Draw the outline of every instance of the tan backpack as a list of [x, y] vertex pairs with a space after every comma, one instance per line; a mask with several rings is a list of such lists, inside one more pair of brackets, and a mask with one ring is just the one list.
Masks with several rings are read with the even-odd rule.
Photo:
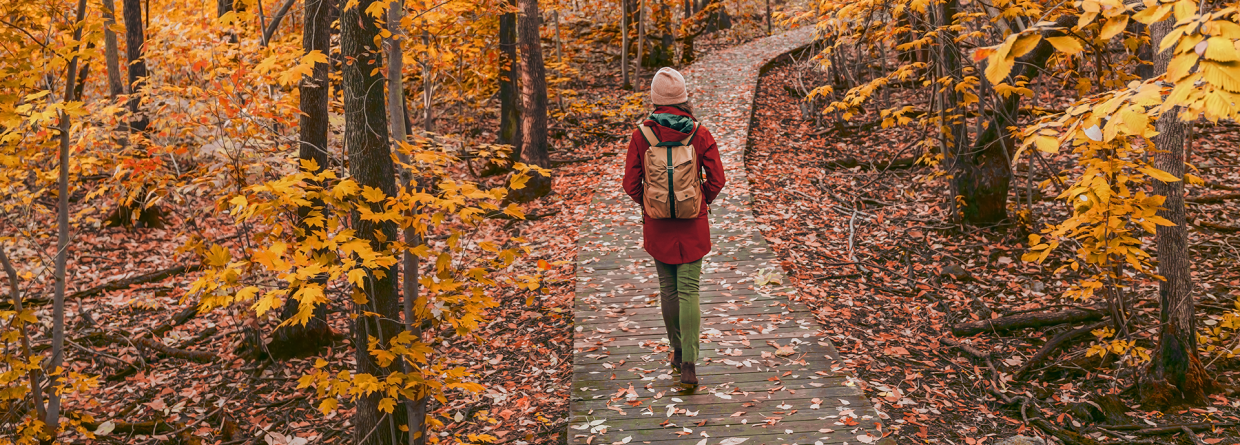
[[650, 127], [639, 124], [639, 128], [650, 145], [643, 160], [644, 174], [644, 184], [643, 201], [645, 212], [651, 219], [694, 219], [698, 217], [702, 202], [701, 181], [698, 171], [694, 147], [690, 144], [700, 124], [695, 121], [693, 129], [687, 138], [682, 141], [674, 141], [660, 142]]

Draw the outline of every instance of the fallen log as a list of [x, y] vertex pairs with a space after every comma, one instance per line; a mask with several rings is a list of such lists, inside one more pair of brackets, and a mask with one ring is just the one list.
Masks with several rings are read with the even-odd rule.
[[[68, 301], [93, 296], [105, 292], [124, 289], [137, 284], [143, 284], [162, 280], [176, 275], [202, 270], [201, 264], [190, 266], [178, 266], [146, 274], [118, 280], [74, 293], [66, 297]], [[27, 306], [39, 306], [51, 303], [51, 298], [32, 298], [24, 301]], [[12, 309], [12, 303], [0, 301], [0, 309]]]
[[218, 357], [213, 353], [202, 351], [192, 351], [168, 346], [157, 340], [143, 337], [139, 337], [131, 338], [111, 333], [103, 333], [100, 338], [116, 344], [140, 346], [144, 348], [152, 350], [170, 357], [178, 358], [199, 363], [210, 363]]
[[1100, 322], [1062, 333], [1051, 339], [1014, 374], [1014, 379], [1021, 380], [1025, 374], [1046, 359], [1049, 355], [1057, 350], [1063, 345], [1073, 340], [1105, 325], [1108, 322]]
[[952, 326], [952, 333], [958, 337], [965, 337], [984, 332], [995, 332], [1000, 333], [1027, 328], [1049, 326], [1067, 323], [1076, 323], [1099, 320], [1103, 317], [1103, 313], [1095, 310], [1073, 309], [1067, 309], [1059, 312], [1037, 312], [1006, 316], [992, 319], [960, 323]]
[[1219, 423], [1204, 423], [1180, 424], [1157, 427], [1149, 427], [1141, 425], [1131, 425], [1109, 426], [1108, 429], [1119, 431], [1126, 431], [1131, 434], [1138, 435], [1154, 435], [1173, 434], [1181, 431], [1185, 428], [1195, 432], [1207, 431], [1216, 428], [1222, 428], [1240, 426], [1240, 422], [1221, 422]]
[[1225, 233], [1231, 233], [1240, 232], [1240, 226], [1235, 226], [1216, 223], [1208, 221], [1206, 221], [1195, 224], [1199, 227], [1203, 227], [1211, 230], [1216, 232]]
[[193, 318], [198, 315], [198, 309], [196, 305], [191, 304], [174, 315], [172, 319], [164, 323], [152, 330], [153, 335], [158, 338], [162, 336], [169, 331], [178, 326], [186, 323]]
[[[152, 435], [177, 431], [173, 425], [163, 421], [155, 420], [150, 421], [138, 422], [112, 422], [112, 428], [109, 434], [138, 435]], [[97, 431], [105, 422], [82, 422], [81, 425], [88, 430], [93, 431]]]
[[1199, 204], [1210, 204], [1221, 203], [1227, 200], [1236, 199], [1240, 199], [1240, 193], [1227, 193], [1225, 194], [1207, 195], [1203, 196], [1186, 198], [1185, 201], [1187, 202]]
[[889, 169], [901, 169], [910, 168], [916, 165], [917, 157], [906, 157], [884, 162], [870, 163], [864, 162], [852, 157], [848, 157], [840, 159], [829, 160], [822, 163], [823, 169], [849, 169], [859, 167], [876, 170]]

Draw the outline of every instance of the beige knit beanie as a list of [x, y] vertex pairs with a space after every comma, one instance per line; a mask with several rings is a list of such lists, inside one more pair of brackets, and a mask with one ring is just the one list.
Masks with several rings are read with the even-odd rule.
[[688, 101], [685, 82], [681, 74], [677, 71], [669, 67], [663, 67], [653, 77], [651, 85], [651, 97], [654, 105], [671, 105], [680, 104]]

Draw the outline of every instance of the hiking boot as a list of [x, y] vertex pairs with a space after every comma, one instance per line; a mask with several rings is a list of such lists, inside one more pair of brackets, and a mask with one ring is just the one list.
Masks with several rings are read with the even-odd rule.
[[698, 379], [696, 375], [695, 364], [693, 363], [681, 363], [682, 373], [680, 382], [687, 385], [696, 386], [698, 385]]
[[682, 351], [679, 349], [675, 349], [672, 356], [671, 361], [671, 366], [675, 372], [682, 372]]

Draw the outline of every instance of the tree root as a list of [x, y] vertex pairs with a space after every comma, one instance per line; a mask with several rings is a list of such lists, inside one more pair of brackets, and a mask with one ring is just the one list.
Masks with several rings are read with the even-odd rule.
[[1035, 366], [1042, 362], [1063, 345], [1081, 336], [1101, 327], [1108, 323], [1104, 321], [1079, 328], [1066, 332], [1060, 334], [1049, 341], [1014, 374], [1014, 379], [1021, 380]]
[[1103, 317], [1103, 313], [1095, 310], [1077, 309], [1068, 309], [1063, 311], [1053, 312], [1039, 312], [1005, 316], [992, 319], [960, 323], [952, 326], [952, 333], [958, 337], [964, 337], [991, 331], [1001, 333], [1026, 328], [1042, 327], [1067, 323], [1075, 323], [1098, 320]]
[[939, 342], [958, 348], [979, 360], [990, 360], [991, 354], [982, 351], [971, 345], [963, 343], [955, 339], [947, 337], [942, 337]]
[[1069, 445], [1101, 445], [1098, 441], [1083, 435], [1056, 427], [1041, 417], [1030, 418], [1030, 423], [1052, 436]]

